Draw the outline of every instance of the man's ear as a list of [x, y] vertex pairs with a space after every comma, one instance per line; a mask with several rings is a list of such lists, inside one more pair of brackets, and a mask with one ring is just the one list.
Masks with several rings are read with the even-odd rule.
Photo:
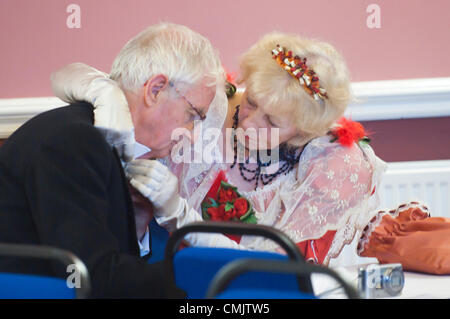
[[144, 99], [148, 107], [149, 106], [154, 104], [157, 102], [161, 92], [164, 90], [167, 85], [169, 85], [169, 81], [167, 77], [163, 74], [159, 74], [150, 78], [144, 85]]

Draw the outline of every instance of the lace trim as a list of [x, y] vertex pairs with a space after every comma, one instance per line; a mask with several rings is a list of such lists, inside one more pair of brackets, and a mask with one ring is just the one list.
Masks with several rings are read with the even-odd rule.
[[361, 216], [358, 216], [358, 212], [360, 213], [366, 211], [368, 204], [366, 199], [358, 205], [347, 211], [346, 217], [341, 219], [341, 223], [332, 229], [329, 229], [324, 232], [331, 230], [337, 230], [331, 246], [325, 258], [324, 257], [323, 265], [327, 266], [329, 263], [331, 258], [335, 258], [340, 255], [344, 246], [349, 244], [352, 242], [357, 231], [361, 226], [358, 225], [358, 220]]
[[382, 210], [378, 211], [376, 215], [372, 218], [362, 232], [362, 233], [358, 242], [357, 252], [359, 256], [365, 250], [366, 246], [369, 242], [371, 235], [375, 229], [379, 226], [384, 216], [388, 214], [395, 218], [402, 212], [406, 211], [411, 208], [419, 208], [430, 216], [430, 214], [427, 206], [419, 201], [414, 201], [398, 206], [397, 209], [393, 209], [388, 211], [386, 210]]

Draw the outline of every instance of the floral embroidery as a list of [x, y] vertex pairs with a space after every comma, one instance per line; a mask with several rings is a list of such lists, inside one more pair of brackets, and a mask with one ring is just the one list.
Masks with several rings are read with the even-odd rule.
[[314, 214], [313, 222], [317, 224], [322, 224], [327, 221], [326, 220], [325, 216], [320, 214], [316, 214], [315, 216]]
[[318, 210], [317, 206], [313, 205], [308, 205], [308, 211], [309, 215], [313, 216], [314, 215], [318, 212]]
[[338, 198], [339, 198], [339, 193], [336, 189], [332, 191], [330, 196], [331, 196], [332, 199], [335, 200]]
[[308, 186], [305, 192], [310, 198], [313, 194], [314, 192], [314, 191], [310, 186]]
[[367, 185], [363, 184], [358, 184], [360, 183], [356, 184], [352, 187], [358, 192], [356, 193], [365, 193], [367, 190]]
[[326, 176], [327, 174], [327, 178], [331, 180], [332, 178], [333, 180], [334, 175], [334, 171], [330, 170], [328, 172], [327, 170]]
[[346, 154], [345, 153], [344, 159], [343, 159], [346, 164], [349, 164], [350, 163], [350, 159], [351, 159], [350, 155]]
[[349, 206], [349, 202], [346, 200], [342, 199], [338, 201], [337, 205], [337, 209], [344, 209], [348, 207]]

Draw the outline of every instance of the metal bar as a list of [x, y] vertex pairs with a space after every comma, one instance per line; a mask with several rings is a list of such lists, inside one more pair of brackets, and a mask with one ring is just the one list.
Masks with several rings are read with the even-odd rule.
[[62, 263], [66, 266], [74, 264], [80, 275], [80, 282], [81, 280], [80, 288], [76, 288], [76, 298], [81, 299], [88, 298], [91, 288], [89, 274], [85, 264], [75, 255], [69, 251], [53, 247], [47, 246], [23, 244], [18, 244], [0, 243], [0, 256], [21, 257], [26, 257], [56, 260]]
[[225, 290], [231, 281], [243, 273], [250, 271], [262, 271], [284, 273], [293, 273], [301, 275], [310, 275], [313, 273], [320, 273], [328, 275], [335, 279], [343, 288], [350, 299], [359, 299], [359, 295], [356, 290], [350, 286], [338, 275], [333, 271], [325, 267], [292, 261], [279, 261], [256, 259], [240, 259], [229, 263], [222, 267], [212, 280], [205, 298], [210, 299], [215, 297], [220, 293]]

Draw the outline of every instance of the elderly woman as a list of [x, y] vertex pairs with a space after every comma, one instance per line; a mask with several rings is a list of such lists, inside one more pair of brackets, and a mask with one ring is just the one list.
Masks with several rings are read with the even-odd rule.
[[[154, 204], [156, 220], [170, 232], [188, 223], [205, 219], [220, 220], [239, 220], [272, 226], [286, 233], [298, 246], [308, 260], [318, 264], [339, 264], [338, 258], [345, 245], [354, 241], [373, 217], [378, 204], [377, 187], [386, 164], [378, 158], [367, 144], [363, 128], [357, 123], [341, 118], [351, 99], [349, 72], [342, 57], [330, 44], [284, 33], [271, 33], [264, 36], [243, 55], [240, 64], [241, 77], [239, 83], [246, 87], [243, 93], [238, 93], [229, 99], [228, 110], [210, 109], [203, 127], [221, 127], [223, 135], [219, 138], [212, 163], [178, 163], [173, 157], [166, 160], [169, 170], [159, 162], [143, 159], [131, 161], [125, 168], [132, 185]], [[242, 249], [277, 250], [277, 246], [270, 240], [249, 236], [231, 239], [223, 235], [192, 234], [186, 239], [193, 245], [219, 246]], [[237, 197], [247, 198], [252, 218], [241, 219], [233, 205], [235, 198], [231, 197], [228, 207], [215, 196], [220, 186], [232, 185]], [[236, 134], [240, 130], [266, 130], [266, 136], [260, 134], [256, 139], [248, 135]], [[171, 206], [170, 213], [159, 214], [159, 207]], [[265, 160], [259, 155], [265, 149], [271, 156]], [[52, 83], [57, 87], [68, 83]], [[84, 80], [78, 76], [77, 81]]]

